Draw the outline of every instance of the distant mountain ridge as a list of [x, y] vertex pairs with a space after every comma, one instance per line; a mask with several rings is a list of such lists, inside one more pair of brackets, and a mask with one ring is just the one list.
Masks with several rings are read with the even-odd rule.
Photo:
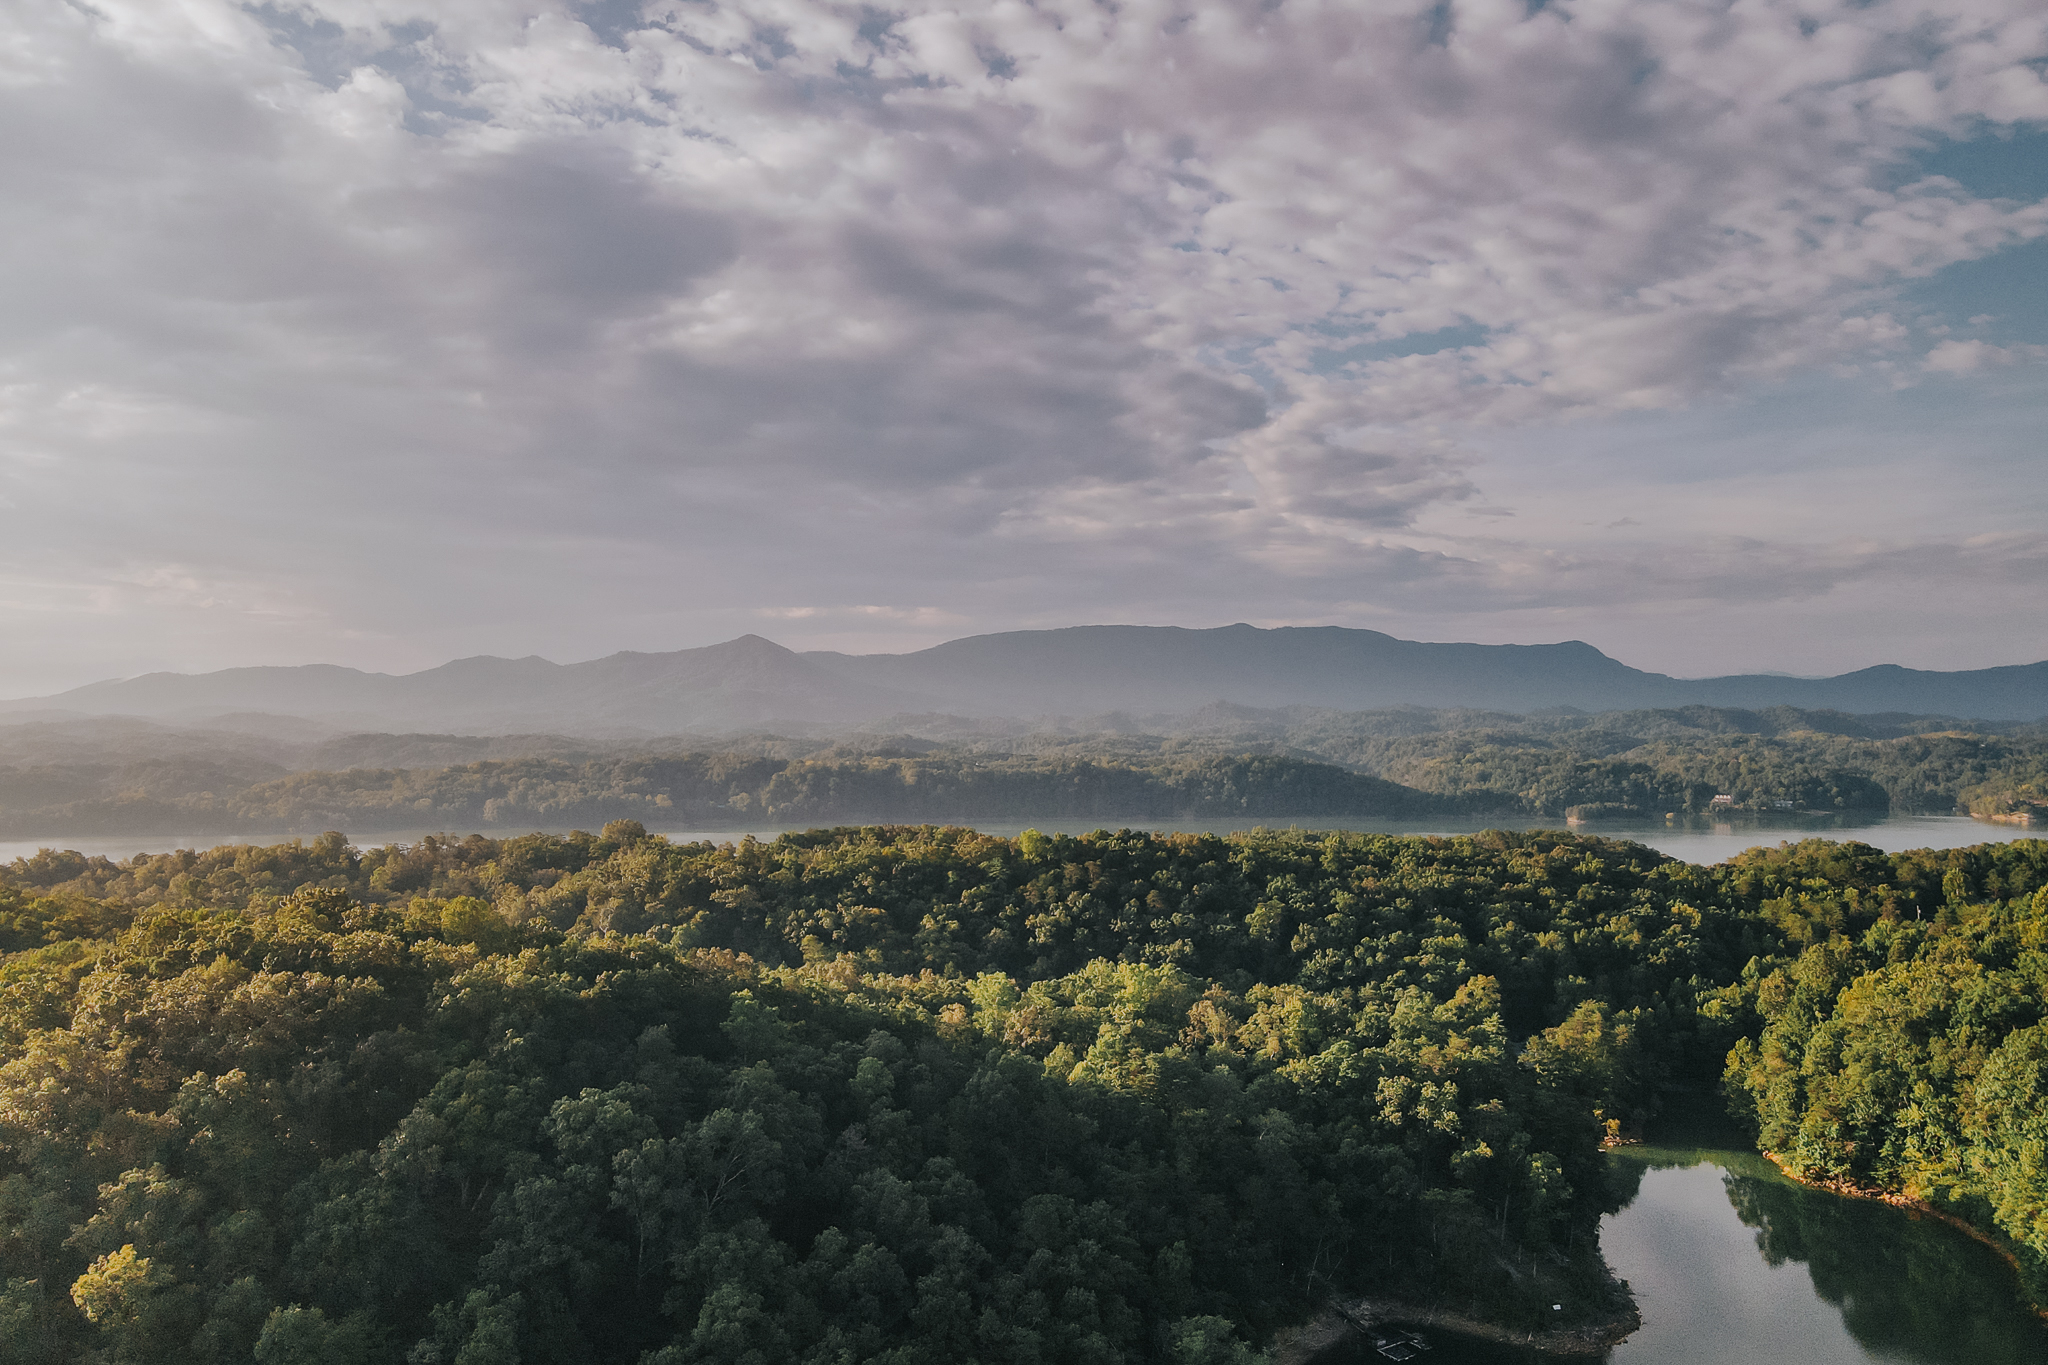
[[790, 725], [852, 725], [900, 714], [937, 712], [978, 717], [1182, 713], [1219, 702], [1258, 707], [1311, 706], [1353, 711], [1410, 705], [1526, 713], [1565, 707], [1593, 711], [1692, 705], [1755, 708], [1783, 705], [1861, 714], [1906, 712], [1988, 720], [2030, 720], [2048, 715], [2048, 662], [1957, 672], [1924, 671], [1884, 664], [1827, 679], [1747, 674], [1690, 681], [1631, 668], [1579, 640], [1538, 646], [1411, 642], [1375, 631], [1335, 627], [1258, 628], [1241, 624], [1211, 629], [1108, 625], [976, 635], [908, 654], [797, 653], [753, 634], [703, 648], [661, 653], [626, 652], [575, 664], [479, 655], [408, 675], [375, 674], [332, 665], [242, 668], [197, 675], [162, 673], [89, 685], [51, 696], [0, 702], [0, 714], [55, 713], [187, 719], [250, 712], [306, 717], [339, 727], [481, 733], [548, 730], [563, 734], [704, 732]]

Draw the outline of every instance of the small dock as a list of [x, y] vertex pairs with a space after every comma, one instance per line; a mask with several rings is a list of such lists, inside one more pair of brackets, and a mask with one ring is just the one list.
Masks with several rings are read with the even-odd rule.
[[1341, 1303], [1333, 1303], [1332, 1307], [1381, 1357], [1398, 1362], [1415, 1360], [1431, 1348], [1431, 1344], [1419, 1334], [1376, 1321], [1370, 1317], [1354, 1312]]

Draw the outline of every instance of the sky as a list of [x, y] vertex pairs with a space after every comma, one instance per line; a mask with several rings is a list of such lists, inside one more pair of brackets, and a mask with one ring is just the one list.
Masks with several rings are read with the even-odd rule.
[[1418, 640], [1588, 641], [1630, 664], [1680, 675], [1994, 666], [2048, 658], [2048, 17], [2038, 0], [1855, 3], [1664, 0], [1163, 0], [843, 4], [796, 0], [305, 0], [0, 0], [0, 697], [150, 671], [325, 662], [400, 673], [479, 653], [571, 659], [703, 645], [752, 631], [796, 648], [899, 651], [983, 631], [1103, 622], [1363, 626]]

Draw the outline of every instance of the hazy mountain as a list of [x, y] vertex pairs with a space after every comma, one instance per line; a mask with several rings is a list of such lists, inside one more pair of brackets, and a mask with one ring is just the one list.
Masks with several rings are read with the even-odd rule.
[[1952, 672], [1914, 670], [1892, 665], [1881, 665], [1830, 678], [1810, 679], [1757, 676], [1734, 676], [1683, 683], [1690, 699], [1713, 705], [1756, 709], [1781, 705], [1858, 714], [1903, 713], [1947, 715], [1994, 720], [2031, 720], [2048, 716], [2048, 661], [2031, 664]]
[[576, 664], [482, 656], [399, 677], [324, 665], [234, 669], [202, 675], [159, 674], [94, 684], [50, 697], [0, 703], [0, 712], [122, 715], [190, 722], [239, 712], [298, 717], [339, 729], [487, 733], [526, 731], [619, 736], [783, 726], [851, 725], [895, 715], [941, 712], [964, 717], [1146, 715], [1192, 711], [1217, 703], [1266, 708], [1302, 706], [1354, 711], [1413, 706], [1526, 713], [1563, 707], [1589, 711], [1706, 705], [1755, 709], [1781, 705], [1853, 713], [1904, 712], [2007, 721], [2048, 716], [2048, 663], [1961, 672], [1917, 671], [1886, 665], [1823, 680], [1757, 675], [1685, 680], [1634, 669], [1581, 642], [1528, 646], [1412, 642], [1365, 629], [1233, 627], [1213, 629], [1101, 626], [974, 636], [904, 655], [799, 654], [754, 635], [673, 654], [625, 653]]
[[1664, 703], [1654, 684], [1673, 681], [1631, 669], [1582, 642], [1535, 646], [1419, 643], [1372, 631], [1330, 627], [1265, 629], [1236, 625], [1206, 631], [1164, 627], [1097, 626], [968, 637], [912, 654], [855, 656], [817, 652], [803, 656], [845, 678], [897, 690], [933, 693], [949, 707], [984, 714], [1015, 714], [1185, 711], [1221, 700], [1257, 707], [1308, 705], [1353, 710], [1408, 704], [1524, 711], [1566, 705], [1592, 709]]
[[559, 730], [588, 734], [723, 730], [783, 721], [845, 723], [901, 711], [931, 709], [928, 697], [894, 693], [835, 675], [774, 643], [750, 634], [718, 645], [663, 654], [624, 653], [564, 666], [534, 656], [513, 660], [480, 655], [409, 675], [378, 674], [327, 665], [240, 668], [199, 675], [163, 673], [87, 685], [52, 697], [0, 703], [0, 711], [132, 716], [191, 722], [227, 712], [259, 712], [316, 719], [339, 729], [486, 733]]
[[1411, 705], [1524, 713], [1566, 707], [1589, 711], [1661, 708], [1698, 704], [1752, 709], [1780, 705], [1858, 713], [1905, 712], [1996, 719], [2029, 719], [2048, 715], [2048, 663], [1951, 673], [1910, 670], [1888, 664], [1825, 680], [1755, 675], [1686, 680], [1634, 669], [1579, 641], [1535, 646], [1413, 642], [1372, 631], [1333, 627], [1261, 629], [1242, 624], [1202, 631], [1167, 627], [1097, 626], [970, 637], [904, 655], [807, 654], [802, 657], [850, 681], [935, 697], [942, 709], [980, 715], [1188, 712], [1219, 700], [1251, 707], [1313, 706], [1352, 711]]

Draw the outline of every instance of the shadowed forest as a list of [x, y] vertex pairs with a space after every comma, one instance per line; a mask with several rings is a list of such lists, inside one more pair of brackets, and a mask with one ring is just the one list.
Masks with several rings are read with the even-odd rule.
[[1911, 1190], [1972, 1217], [2017, 1252], [2038, 1296], [2048, 1247], [2047, 845], [2034, 841], [1907, 855], [1814, 841], [1703, 868], [1593, 836], [1497, 834], [1455, 839], [1341, 835], [990, 837], [946, 827], [839, 829], [734, 845], [673, 845], [623, 821], [594, 836], [442, 839], [360, 850], [336, 833], [305, 843], [109, 860], [48, 851], [0, 873], [0, 1349], [8, 1360], [383, 1361], [1252, 1361], [1337, 1293], [1408, 1297], [1515, 1324], [1606, 1321], [1625, 1310], [1598, 1257], [1603, 1137], [1636, 1129], [1676, 1087], [1728, 1086], [1771, 1147], [1814, 1175]]

